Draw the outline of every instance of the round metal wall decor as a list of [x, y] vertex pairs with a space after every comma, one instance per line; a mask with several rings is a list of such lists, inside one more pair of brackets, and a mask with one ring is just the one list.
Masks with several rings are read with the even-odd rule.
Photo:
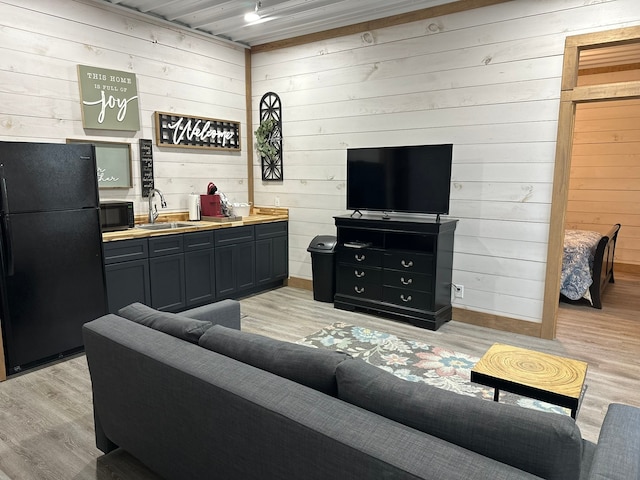
[[265, 181], [278, 181], [283, 179], [282, 148], [282, 113], [281, 102], [279, 96], [272, 92], [267, 92], [262, 97], [260, 103], [260, 126], [256, 134], [256, 139], [261, 158], [262, 179]]

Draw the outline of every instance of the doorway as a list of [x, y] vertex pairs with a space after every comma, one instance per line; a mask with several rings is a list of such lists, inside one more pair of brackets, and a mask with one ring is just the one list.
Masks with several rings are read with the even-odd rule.
[[576, 109], [577, 104], [592, 102], [640, 98], [640, 81], [636, 80], [592, 85], [581, 85], [579, 81], [579, 71], [581, 54], [587, 57], [603, 51], [599, 49], [613, 49], [631, 46], [640, 46], [640, 27], [630, 27], [610, 31], [567, 37], [565, 45], [557, 139], [549, 235], [541, 337], [548, 339], [555, 338], [557, 322], [560, 277], [561, 273], [564, 231], [565, 225]]

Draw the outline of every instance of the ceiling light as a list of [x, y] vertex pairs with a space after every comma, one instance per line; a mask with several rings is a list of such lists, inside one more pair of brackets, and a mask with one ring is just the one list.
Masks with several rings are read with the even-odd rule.
[[261, 7], [262, 6], [261, 1], [257, 1], [255, 7], [254, 11], [249, 13], [245, 14], [244, 19], [247, 22], [254, 22], [260, 20], [261, 16], [258, 12]]

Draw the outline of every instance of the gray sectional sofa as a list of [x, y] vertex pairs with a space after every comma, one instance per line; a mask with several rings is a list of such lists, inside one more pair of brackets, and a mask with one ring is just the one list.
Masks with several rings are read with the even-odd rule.
[[249, 480], [254, 479], [421, 479], [448, 480], [459, 479], [640, 480], [640, 409], [622, 405], [610, 405], [597, 446], [582, 439], [578, 427], [570, 417], [490, 402], [403, 380], [345, 354], [288, 343], [240, 331], [239, 303], [229, 300], [176, 315], [156, 312], [142, 305], [128, 306], [117, 315], [107, 315], [84, 325], [85, 347], [92, 381], [97, 447], [105, 453], [121, 446], [165, 479], [199, 479]]

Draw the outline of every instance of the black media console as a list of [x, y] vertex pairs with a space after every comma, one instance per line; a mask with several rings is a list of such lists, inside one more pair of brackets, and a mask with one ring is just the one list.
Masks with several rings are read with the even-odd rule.
[[451, 290], [454, 235], [457, 219], [438, 220], [410, 216], [383, 218], [382, 213], [374, 214], [370, 213], [357, 217], [346, 215], [334, 217], [337, 230], [336, 261], [336, 293], [333, 306], [344, 310], [365, 309], [375, 313], [387, 315], [427, 329], [436, 330], [444, 323], [451, 320]]

